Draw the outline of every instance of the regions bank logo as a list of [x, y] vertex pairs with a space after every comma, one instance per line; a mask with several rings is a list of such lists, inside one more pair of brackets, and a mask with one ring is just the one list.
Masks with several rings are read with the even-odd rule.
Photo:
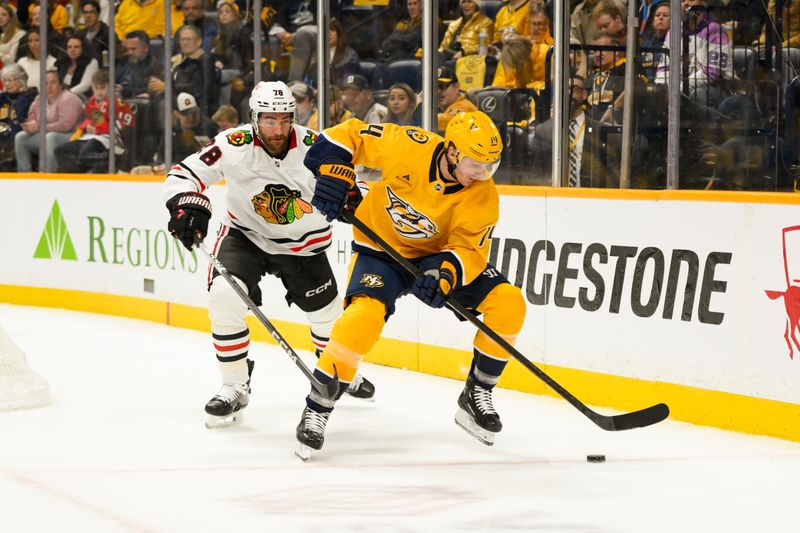
[[63, 217], [57, 200], [54, 202], [34, 253], [34, 258], [45, 259], [78, 260], [70, 234]]
[[800, 226], [791, 226], [782, 229], [783, 260], [786, 285], [786, 289], [782, 291], [770, 290], [765, 290], [766, 295], [772, 300], [783, 299], [786, 315], [784, 337], [789, 349], [789, 356], [793, 360], [794, 348], [800, 349], [800, 343], [796, 334], [800, 328]]

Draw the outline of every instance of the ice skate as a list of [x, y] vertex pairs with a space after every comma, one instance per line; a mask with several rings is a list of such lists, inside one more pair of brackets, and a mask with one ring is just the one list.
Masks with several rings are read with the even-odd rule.
[[352, 397], [372, 402], [374, 402], [375, 388], [371, 381], [364, 377], [360, 373], [356, 373], [353, 379], [345, 392]]
[[502, 430], [502, 424], [499, 417], [492, 404], [492, 391], [482, 387], [470, 376], [467, 380], [465, 387], [458, 399], [459, 408], [455, 415], [455, 423], [482, 443], [491, 446], [494, 442], [495, 435]]
[[324, 433], [330, 414], [329, 412], [318, 412], [306, 407], [303, 412], [301, 420], [297, 427], [296, 434], [298, 442], [298, 447], [295, 454], [305, 462], [310, 458], [313, 451], [321, 450], [324, 442]]
[[[209, 416], [205, 424], [206, 428], [211, 429], [218, 429], [237, 424], [242, 421], [242, 410], [249, 404], [250, 388], [250, 379], [245, 383], [235, 383], [231, 385], [226, 384], [222, 386], [216, 395], [209, 400], [205, 407], [205, 411]], [[254, 365], [254, 361], [248, 360], [248, 372], [251, 376]]]

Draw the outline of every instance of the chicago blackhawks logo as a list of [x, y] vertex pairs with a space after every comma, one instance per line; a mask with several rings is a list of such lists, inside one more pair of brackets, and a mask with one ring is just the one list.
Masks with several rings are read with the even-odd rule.
[[310, 130], [309, 130], [306, 135], [303, 139], [302, 141], [304, 145], [309, 146], [310, 146], [316, 141], [317, 135], [316, 133]]
[[312, 212], [312, 206], [301, 198], [300, 191], [290, 189], [284, 185], [278, 185], [270, 184], [265, 187], [263, 192], [252, 198], [254, 209], [268, 223], [281, 225], [290, 224], [304, 215]]
[[414, 239], [420, 239], [433, 237], [438, 231], [438, 229], [433, 221], [425, 215], [417, 211], [409, 204], [394, 193], [391, 188], [387, 187], [387, 192], [390, 202], [386, 209], [394, 224], [395, 231], [404, 237]]
[[237, 130], [232, 132], [227, 135], [227, 139], [228, 143], [234, 146], [240, 146], [251, 143], [253, 139], [251, 134], [246, 131], [242, 130]]

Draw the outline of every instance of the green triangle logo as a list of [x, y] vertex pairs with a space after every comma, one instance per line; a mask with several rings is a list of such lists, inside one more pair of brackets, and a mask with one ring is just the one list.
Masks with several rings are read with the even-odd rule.
[[77, 260], [77, 255], [71, 238], [65, 222], [62, 215], [60, 207], [57, 200], [55, 200], [44, 229], [37, 246], [34, 254], [34, 258], [45, 259], [50, 259], [55, 258], [65, 260]]

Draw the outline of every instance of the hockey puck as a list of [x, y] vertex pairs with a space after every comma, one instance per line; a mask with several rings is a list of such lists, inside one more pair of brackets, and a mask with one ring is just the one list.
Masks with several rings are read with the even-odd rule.
[[587, 455], [586, 460], [591, 463], [600, 463], [605, 462], [606, 459], [605, 455], [600, 454], [596, 454], [594, 455]]

